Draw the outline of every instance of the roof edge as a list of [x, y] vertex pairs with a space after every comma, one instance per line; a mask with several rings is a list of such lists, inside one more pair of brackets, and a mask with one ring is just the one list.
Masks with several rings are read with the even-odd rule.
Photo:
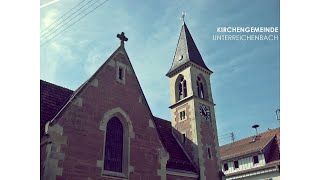
[[45, 83], [46, 83], [56, 86], [65, 90], [66, 90], [74, 92], [75, 91], [68, 88], [58, 85], [55, 84], [51, 82], [41, 79], [40, 80], [40, 84], [41, 82], [41, 81]]
[[201, 66], [196, 63], [191, 61], [189, 61], [185, 62], [185, 63], [181, 65], [177, 68], [173, 70], [168, 72], [166, 75], [166, 76], [170, 78], [176, 74], [186, 69], [187, 68], [192, 66], [198, 68], [198, 69], [203, 71], [209, 74], [209, 75], [213, 73], [214, 72], [209, 69], [210, 68], [205, 68]]
[[117, 53], [122, 49], [124, 49], [125, 52], [125, 48], [123, 46], [119, 46], [109, 57], [98, 69], [99, 70], [96, 70], [94, 74], [79, 87], [69, 99], [68, 101], [58, 112], [52, 119], [53, 120], [47, 121], [50, 122], [50, 125], [54, 123], [57, 123], [57, 118], [59, 118], [70, 105], [71, 103], [75, 98], [77, 96], [87, 87], [88, 83], [89, 82], [101, 71], [102, 67], [104, 67], [116, 54]]
[[177, 138], [174, 134], [171, 128], [171, 133], [176, 141], [179, 145], [183, 151], [185, 155], [186, 155], [188, 159], [194, 167], [197, 172], [199, 172], [199, 169], [198, 168], [193, 161], [189, 156], [187, 152], [186, 152], [184, 148], [180, 143]]
[[[237, 141], [222, 145], [221, 147], [220, 145], [220, 149], [224, 147], [229, 146], [229, 145], [237, 143], [246, 139], [251, 138], [255, 136], [256, 136], [258, 135], [254, 135], [252, 136], [251, 136], [241, 139]], [[269, 131], [277, 131], [279, 129], [280, 131], [280, 127], [275, 128], [270, 130], [267, 130], [263, 132], [258, 134], [259, 135], [261, 136], [262, 135], [266, 133], [269, 133]]]
[[171, 66], [169, 70], [166, 74], [167, 77], [169, 73], [170, 74], [172, 71], [175, 71], [171, 68], [173, 68], [174, 61], [176, 56], [179, 43], [180, 37], [182, 33], [183, 28], [185, 23], [184, 23], [181, 28], [177, 43], [175, 51], [172, 62]]
[[230, 161], [230, 160], [242, 158], [247, 157], [252, 155], [256, 155], [257, 154], [262, 153], [260, 149], [256, 149], [245, 153], [240, 154], [236, 154], [228, 156], [224, 158], [221, 157], [221, 162], [223, 162]]

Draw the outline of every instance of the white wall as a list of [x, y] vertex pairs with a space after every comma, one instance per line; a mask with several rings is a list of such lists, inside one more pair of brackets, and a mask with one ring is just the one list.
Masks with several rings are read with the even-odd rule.
[[239, 168], [236, 169], [235, 170], [233, 161], [228, 162], [229, 169], [227, 170], [229, 171], [224, 171], [224, 164], [222, 164], [222, 169], [225, 174], [227, 174], [241, 171], [253, 168], [260, 166], [264, 166], [265, 164], [265, 159], [263, 154], [260, 154], [258, 155], [259, 163], [255, 164], [253, 164], [253, 156], [248, 157], [240, 159], [238, 159], [239, 164]]

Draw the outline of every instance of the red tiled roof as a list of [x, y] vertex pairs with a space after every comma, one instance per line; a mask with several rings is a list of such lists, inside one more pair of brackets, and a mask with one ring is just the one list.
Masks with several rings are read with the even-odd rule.
[[[272, 130], [267, 130], [266, 132], [259, 134], [259, 138], [254, 142], [251, 141], [254, 136], [243, 139], [233, 143], [222, 146], [220, 148], [221, 160], [227, 160], [231, 158], [239, 158], [237, 157], [248, 155], [252, 153], [260, 151], [264, 151], [266, 163], [265, 165], [245, 170], [232, 173], [226, 174], [227, 177], [230, 177], [255, 171], [273, 168], [277, 167], [280, 163], [280, 127]], [[270, 151], [266, 150], [267, 144]]]
[[[40, 105], [41, 103], [40, 111], [41, 109], [40, 130], [40, 138], [44, 135], [45, 124], [53, 118], [69, 100], [73, 93], [73, 91], [56, 85], [42, 80], [40, 80], [41, 89], [40, 90], [41, 100]], [[165, 147], [168, 152], [170, 157], [167, 164], [167, 168], [182, 170], [186, 171], [197, 172], [194, 166], [188, 158], [174, 137], [172, 133], [172, 129], [171, 122], [155, 117], [154, 118], [155, 122], [159, 133], [160, 134], [160, 138]]]
[[65, 104], [69, 99], [74, 91], [53, 84], [42, 80], [40, 80], [40, 136], [41, 138], [44, 134], [45, 124], [53, 118]]
[[[257, 135], [256, 141], [252, 141], [255, 136], [253, 136], [225, 145], [221, 146], [220, 148], [220, 152], [221, 160], [225, 160], [236, 157], [262, 151], [265, 146], [269, 143], [271, 142], [271, 145], [270, 160], [279, 160], [280, 158], [280, 151], [278, 141], [280, 144], [280, 128], [276, 128], [278, 129], [269, 130], [263, 133]], [[275, 143], [270, 141], [273, 141], [274, 139]]]
[[154, 117], [155, 122], [160, 135], [161, 140], [164, 145], [170, 156], [167, 164], [167, 168], [183, 170], [188, 171], [197, 172], [194, 166], [188, 158], [182, 148], [176, 140], [174, 136], [173, 137], [171, 122], [166, 120], [161, 119], [157, 117]]

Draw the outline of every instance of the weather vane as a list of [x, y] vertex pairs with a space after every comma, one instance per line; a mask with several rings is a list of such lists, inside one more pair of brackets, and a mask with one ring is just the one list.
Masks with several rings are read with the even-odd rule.
[[183, 11], [180, 19], [184, 22], [185, 22], [184, 17], [185, 19], [186, 13], [184, 12]]

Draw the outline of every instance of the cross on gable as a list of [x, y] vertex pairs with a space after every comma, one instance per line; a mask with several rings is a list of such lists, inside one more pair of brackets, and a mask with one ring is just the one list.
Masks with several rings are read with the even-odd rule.
[[124, 41], [128, 41], [128, 38], [126, 37], [124, 32], [120, 33], [122, 34], [117, 34], [117, 36], [120, 40], [120, 45], [124, 45]]

